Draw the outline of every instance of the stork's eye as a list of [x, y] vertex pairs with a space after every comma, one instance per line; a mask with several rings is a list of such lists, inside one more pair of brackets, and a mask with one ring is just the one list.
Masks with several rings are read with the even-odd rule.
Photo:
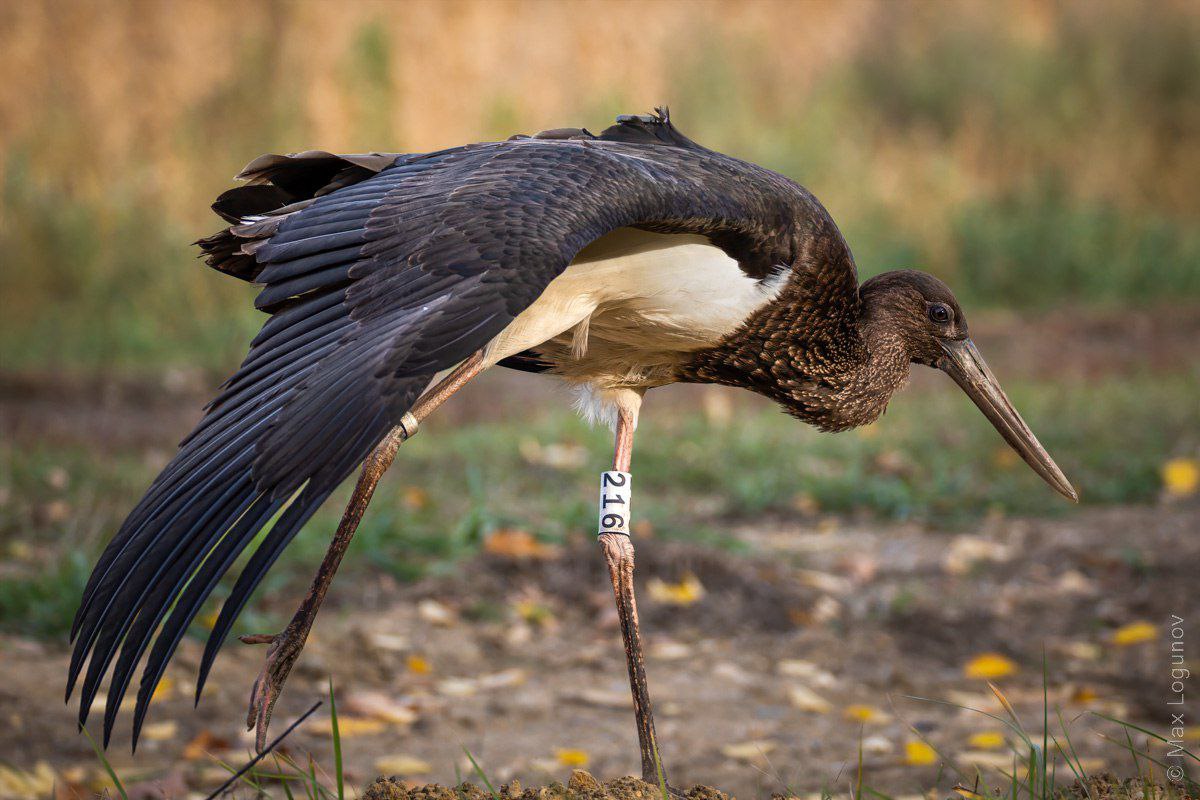
[[930, 319], [934, 322], [940, 324], [946, 324], [950, 322], [952, 315], [948, 307], [942, 304], [934, 304], [929, 307], [928, 314]]

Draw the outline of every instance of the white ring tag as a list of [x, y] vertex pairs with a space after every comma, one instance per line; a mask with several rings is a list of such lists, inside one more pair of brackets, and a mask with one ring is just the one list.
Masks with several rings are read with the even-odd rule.
[[616, 471], [606, 471], [601, 473], [601, 488], [599, 502], [599, 519], [598, 536], [607, 533], [629, 536], [631, 489], [631, 473]]

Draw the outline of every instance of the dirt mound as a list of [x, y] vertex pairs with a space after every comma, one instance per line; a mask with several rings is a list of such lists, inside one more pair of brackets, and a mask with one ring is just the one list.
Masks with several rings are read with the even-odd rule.
[[[633, 777], [621, 777], [602, 783], [585, 770], [574, 770], [567, 785], [555, 782], [543, 787], [524, 788], [515, 780], [500, 787], [494, 794], [471, 783], [463, 783], [455, 788], [432, 784], [411, 788], [397, 778], [380, 777], [365, 790], [362, 800], [495, 800], [497, 796], [501, 800], [654, 800], [663, 796], [660, 788]], [[672, 795], [690, 800], [732, 800], [727, 794], [707, 786], [695, 786], [679, 794]]]
[[[467, 782], [454, 787], [431, 784], [411, 788], [397, 778], [379, 777], [365, 790], [361, 800], [615, 800], [655, 800], [662, 795], [660, 788], [633, 777], [621, 777], [602, 783], [585, 770], [575, 770], [566, 786], [556, 781], [544, 787], [525, 788], [516, 780], [502, 786], [494, 793]], [[1122, 779], [1106, 774], [1088, 778], [1086, 785], [1078, 781], [1069, 787], [1056, 789], [1053, 795], [1060, 800], [1193, 800], [1198, 797], [1188, 785], [1166, 787], [1140, 778]], [[672, 792], [672, 797], [690, 800], [733, 800], [728, 794], [706, 786], [695, 786], [683, 792]], [[783, 800], [783, 795], [775, 794], [772, 800]], [[972, 796], [964, 790], [964, 796]]]

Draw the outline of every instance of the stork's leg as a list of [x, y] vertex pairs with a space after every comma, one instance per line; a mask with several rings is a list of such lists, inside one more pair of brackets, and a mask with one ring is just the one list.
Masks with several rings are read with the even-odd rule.
[[391, 464], [401, 443], [416, 433], [419, 423], [483, 369], [482, 353], [476, 353], [460, 365], [444, 379], [420, 397], [398, 426], [391, 431], [368, 457], [327, 552], [307, 593], [286, 629], [278, 634], [258, 634], [239, 637], [247, 644], [269, 644], [265, 662], [252, 690], [247, 719], [247, 729], [256, 729], [256, 746], [260, 752], [265, 746], [267, 730], [275, 703], [295, 661], [301, 652], [320, 606], [346, 550], [373, 495], [377, 483]]
[[666, 785], [666, 774], [659, 756], [651, 703], [648, 690], [633, 581], [634, 563], [634, 548], [628, 531], [629, 473], [636, 420], [633, 412], [621, 408], [618, 413], [613, 470], [602, 477], [599, 539], [609, 570], [623, 638], [638, 733], [643, 780], [653, 785]]

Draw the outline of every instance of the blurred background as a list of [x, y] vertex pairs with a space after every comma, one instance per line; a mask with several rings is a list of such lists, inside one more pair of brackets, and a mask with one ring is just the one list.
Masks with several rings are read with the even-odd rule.
[[[843, 228], [864, 277], [897, 266], [929, 269], [957, 290], [983, 353], [1084, 499], [1068, 509], [1014, 456], [948, 380], [921, 373], [876, 426], [832, 437], [803, 428], [761, 401], [724, 390], [665, 390], [647, 404], [637, 464], [648, 636], [678, 647], [652, 652], [651, 678], [688, 673], [659, 725], [678, 775], [750, 794], [783, 790], [768, 773], [785, 770], [797, 791], [831, 783], [865, 731], [878, 783], [890, 790], [933, 786], [935, 767], [912, 761], [910, 729], [886, 697], [896, 691], [945, 697], [950, 687], [982, 705], [976, 658], [1039, 698], [1044, 646], [1056, 699], [1162, 726], [1162, 640], [1169, 613], [1200, 612], [1187, 578], [1199, 566], [1200, 402], [1200, 7], [1191, 2], [954, 3], [617, 0], [432, 2], [0, 2], [0, 655], [12, 717], [0, 738], [20, 779], [94, 788], [104, 781], [58, 700], [66, 632], [90, 564], [262, 324], [250, 287], [204, 268], [189, 243], [220, 226], [208, 205], [247, 161], [264, 152], [421, 151], [567, 125], [603, 129], [616, 115], [668, 104], [678, 127], [701, 144], [780, 170], [811, 188]], [[498, 373], [455, 400], [404, 453], [376, 496], [285, 706], [300, 708], [330, 673], [352, 698], [382, 693], [412, 713], [364, 733], [350, 757], [359, 780], [383, 770], [450, 782], [466, 740], [499, 776], [532, 780], [583, 762], [612, 775], [634, 769], [633, 729], [621, 703], [623, 671], [590, 541], [595, 473], [608, 458], [608, 432], [586, 429], [549, 380]], [[189, 710], [189, 642], [151, 740], [133, 760], [121, 740], [119, 758], [136, 777], [205, 786], [208, 751], [237, 760], [240, 707], [261, 653], [236, 652], [200, 713]], [[239, 632], [277, 629], [290, 615], [341, 511], [333, 502], [294, 544], [243, 618]], [[948, 747], [997, 758], [956, 711], [914, 709]], [[612, 702], [567, 696], [581, 681], [602, 684]], [[1088, 756], [1121, 773], [1132, 766], [1099, 749]], [[321, 660], [321, 647], [357, 654], [346, 664]], [[516, 687], [504, 701], [486, 694], [492, 684]], [[328, 749], [315, 732], [296, 748]], [[389, 629], [392, 649], [370, 637]], [[754, 754], [774, 751], [771, 771]]]

